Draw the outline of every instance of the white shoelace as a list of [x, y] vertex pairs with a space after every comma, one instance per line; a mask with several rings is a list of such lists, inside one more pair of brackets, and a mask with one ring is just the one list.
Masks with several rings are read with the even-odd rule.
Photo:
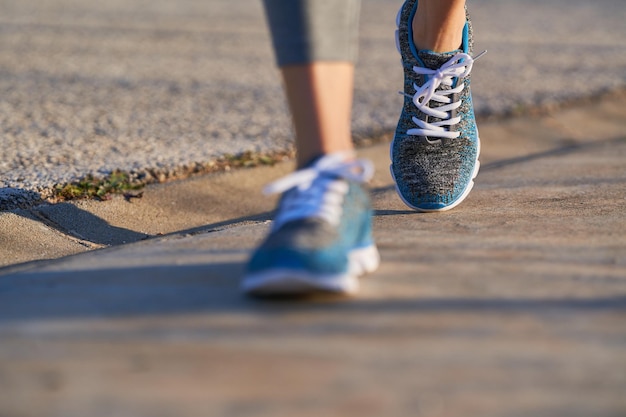
[[[457, 87], [444, 90], [437, 90], [442, 85], [452, 88], [454, 77], [463, 78], [470, 74], [474, 61], [486, 53], [486, 50], [474, 58], [465, 53], [458, 53], [438, 69], [434, 70], [417, 66], [412, 67], [415, 73], [428, 76], [428, 80], [419, 88], [416, 84], [412, 85], [417, 92], [412, 96], [401, 92], [401, 94], [409, 96], [417, 108], [426, 115], [440, 119], [436, 122], [427, 122], [412, 116], [412, 121], [419, 127], [407, 130], [407, 135], [435, 137], [453, 139], [461, 134], [457, 131], [450, 131], [450, 127], [460, 123], [461, 116], [451, 117], [451, 112], [461, 106], [461, 101], [452, 102], [451, 96], [462, 92], [464, 88], [464, 83], [460, 83]], [[435, 108], [428, 107], [430, 100], [444, 104]]]
[[359, 182], [367, 182], [373, 175], [373, 166], [369, 161], [360, 159], [346, 162], [347, 153], [336, 153], [325, 156], [317, 161], [314, 165], [294, 172], [268, 185], [264, 190], [265, 194], [281, 193], [295, 188], [295, 192], [290, 192], [283, 197], [280, 209], [274, 221], [274, 228], [292, 220], [315, 217], [323, 219], [335, 226], [339, 224], [344, 196], [348, 191], [349, 186], [345, 180]]

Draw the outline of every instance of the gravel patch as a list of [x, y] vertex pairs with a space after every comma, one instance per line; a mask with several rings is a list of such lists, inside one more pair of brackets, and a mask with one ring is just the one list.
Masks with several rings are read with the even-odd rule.
[[[292, 132], [259, 0], [164, 1], [132, 2], [117, 0], [97, 3], [85, 0], [16, 1], [0, 0], [0, 210], [34, 204], [50, 195], [53, 186], [74, 181], [87, 175], [104, 176], [115, 170], [130, 172], [154, 171], [167, 172], [212, 161], [227, 154], [276, 152], [293, 147]], [[477, 34], [476, 50], [489, 49], [489, 53], [475, 64], [473, 84], [477, 113], [484, 116], [509, 114], [527, 106], [547, 106], [622, 88], [626, 85], [626, 52], [623, 2], [619, 0], [580, 1], [474, 0], [470, 4]], [[357, 70], [353, 126], [356, 137], [365, 138], [393, 130], [402, 99], [396, 92], [403, 85], [393, 38], [395, 12], [401, 2], [389, 0], [363, 0], [359, 59]]]

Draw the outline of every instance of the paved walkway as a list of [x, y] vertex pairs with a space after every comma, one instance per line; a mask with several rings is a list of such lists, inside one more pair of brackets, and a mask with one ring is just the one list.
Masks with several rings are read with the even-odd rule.
[[49, 247], [48, 256], [77, 253], [60, 259], [5, 267], [0, 274], [0, 416], [241, 416], [616, 417], [626, 415], [626, 164], [626, 97], [614, 96], [543, 116], [530, 116], [482, 124], [483, 163], [474, 192], [460, 208], [443, 214], [419, 214], [406, 209], [395, 194], [388, 172], [387, 144], [362, 149], [362, 155], [373, 159], [379, 172], [371, 184], [376, 212], [374, 227], [383, 262], [380, 270], [362, 281], [362, 294], [356, 298], [261, 301], [244, 298], [237, 292], [238, 279], [249, 251], [264, 234], [273, 202], [257, 193], [261, 184], [290, 170], [290, 164], [204, 177], [147, 188], [143, 199], [102, 203], [80, 202], [1, 216], [2, 247], [18, 259], [38, 247]]

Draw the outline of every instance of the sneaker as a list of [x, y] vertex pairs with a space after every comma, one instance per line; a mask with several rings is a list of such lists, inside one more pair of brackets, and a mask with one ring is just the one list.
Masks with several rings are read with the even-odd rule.
[[332, 154], [321, 157], [308, 166], [269, 185], [265, 191], [271, 193], [283, 193], [269, 235], [255, 252], [249, 261], [241, 287], [245, 293], [257, 295], [295, 295], [316, 292], [327, 292], [345, 294], [354, 294], [359, 288], [358, 276], [373, 271], [379, 266], [379, 254], [373, 240], [371, 231], [372, 213], [367, 194], [360, 184], [369, 180], [373, 173], [373, 167], [367, 160], [345, 161], [346, 154]]
[[391, 171], [399, 195], [409, 207], [424, 212], [448, 210], [456, 206], [467, 197], [473, 186], [479, 167], [480, 142], [476, 125], [470, 89], [470, 73], [475, 59], [470, 55], [472, 50], [472, 29], [469, 17], [464, 28], [461, 49], [446, 53], [436, 53], [426, 50], [417, 51], [413, 42], [412, 21], [417, 9], [418, 0], [406, 0], [399, 12], [397, 18], [396, 44], [402, 58], [404, 73], [404, 103], [393, 141], [390, 147]]

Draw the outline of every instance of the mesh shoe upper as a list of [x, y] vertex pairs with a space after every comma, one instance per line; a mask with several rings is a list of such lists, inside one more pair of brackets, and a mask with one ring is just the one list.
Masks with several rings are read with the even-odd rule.
[[[372, 166], [364, 161], [344, 163], [341, 157], [331, 155], [318, 160], [313, 165], [292, 174], [270, 185], [269, 192], [283, 192], [270, 233], [254, 253], [248, 264], [244, 284], [246, 290], [255, 290], [269, 285], [274, 292], [275, 282], [282, 283], [290, 289], [294, 281], [307, 280], [312, 288], [316, 286], [316, 276], [325, 280], [320, 282], [321, 289], [332, 290], [334, 277], [340, 281], [369, 271], [356, 269], [351, 255], [363, 249], [375, 250], [371, 232], [371, 211], [367, 194], [359, 184], [371, 176]], [[342, 284], [336, 284], [340, 291]]]
[[400, 196], [409, 206], [422, 211], [438, 211], [454, 207], [470, 192], [478, 167], [479, 142], [470, 90], [470, 73], [474, 59], [470, 56], [472, 48], [472, 27], [468, 16], [463, 35], [463, 43], [460, 50], [441, 54], [430, 51], [417, 51], [413, 43], [411, 23], [417, 7], [417, 0], [408, 0], [403, 6], [398, 16], [397, 46], [402, 56], [404, 75], [404, 104], [390, 151], [392, 162], [391, 170]]

